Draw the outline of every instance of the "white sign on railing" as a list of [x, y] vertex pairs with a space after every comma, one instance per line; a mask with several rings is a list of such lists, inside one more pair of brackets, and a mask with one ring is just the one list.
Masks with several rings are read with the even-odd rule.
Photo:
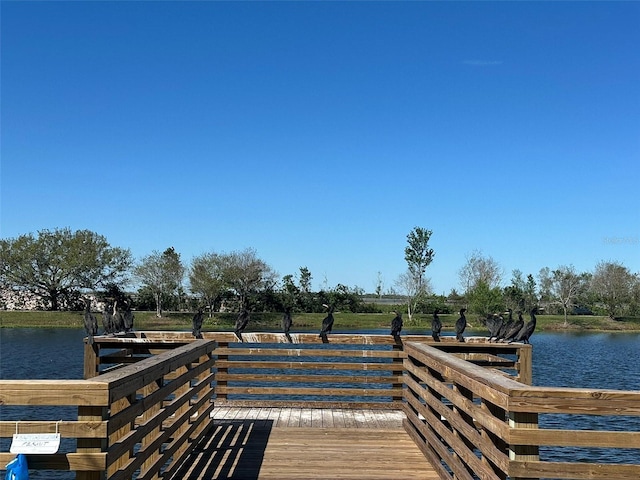
[[58, 422], [56, 422], [56, 433], [18, 434], [18, 424], [16, 424], [16, 432], [13, 436], [12, 442], [10, 448], [10, 452], [14, 454], [53, 454], [58, 451], [60, 444], [60, 435], [58, 432]]

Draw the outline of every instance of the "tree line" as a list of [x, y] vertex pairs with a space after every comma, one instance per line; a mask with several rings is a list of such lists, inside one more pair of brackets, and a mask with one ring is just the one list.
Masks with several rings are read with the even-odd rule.
[[[111, 246], [103, 236], [91, 231], [62, 228], [0, 240], [0, 309], [26, 307], [15, 298], [30, 298], [30, 308], [79, 310], [83, 308], [82, 296], [89, 294], [106, 301], [126, 296], [129, 304], [140, 310], [155, 310], [158, 317], [166, 310], [206, 310], [210, 313], [225, 310], [278, 311], [319, 312], [324, 304], [334, 305], [336, 309], [357, 312], [378, 312], [381, 306], [363, 301], [364, 289], [339, 284], [334, 287], [312, 292], [312, 273], [303, 265], [297, 272], [280, 277], [252, 248], [230, 252], [208, 252], [195, 257], [187, 266], [173, 247], [151, 253], [135, 262], [129, 249]], [[615, 318], [625, 315], [640, 315], [640, 277], [618, 262], [599, 262], [593, 272], [578, 272], [572, 265], [561, 265], [554, 269], [543, 268], [534, 276], [514, 269], [508, 285], [504, 286], [502, 269], [495, 260], [479, 251], [472, 251], [459, 271], [460, 290], [452, 289], [447, 296], [433, 294], [427, 269], [435, 257], [435, 251], [428, 245], [433, 231], [416, 226], [408, 233], [405, 251], [406, 270], [400, 274], [388, 292], [401, 299], [398, 306], [406, 311], [410, 323], [416, 313], [432, 313], [436, 307], [444, 314], [463, 306], [473, 313], [484, 315], [511, 309], [524, 311], [536, 306], [544, 308], [546, 313], [563, 313], [566, 319], [571, 313], [598, 313]], [[375, 296], [383, 297], [382, 281], [379, 274]]]

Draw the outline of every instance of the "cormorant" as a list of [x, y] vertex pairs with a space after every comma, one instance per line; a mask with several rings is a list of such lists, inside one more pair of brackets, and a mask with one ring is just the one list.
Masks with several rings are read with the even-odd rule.
[[124, 332], [130, 332], [133, 330], [134, 320], [134, 314], [129, 303], [130, 302], [125, 302], [126, 307], [124, 312], [122, 315], [124, 327]]
[[465, 342], [463, 335], [467, 325], [465, 314], [466, 308], [461, 308], [459, 312], [461, 317], [455, 322], [456, 339], [460, 342]]
[[334, 321], [333, 313], [334, 309], [334, 305], [328, 306], [330, 305], [323, 304], [324, 307], [328, 309], [327, 316], [323, 319], [322, 324], [322, 328], [319, 336], [322, 338], [323, 343], [328, 343], [327, 334], [331, 332]]
[[391, 325], [391, 334], [395, 339], [399, 339], [400, 335], [403, 325], [403, 320], [401, 314], [397, 311], [393, 311], [394, 314], [395, 312], [395, 316], [392, 320]]
[[200, 307], [197, 312], [192, 319], [192, 333], [195, 338], [199, 339], [203, 338], [201, 331], [203, 323], [204, 316], [202, 307]]
[[282, 328], [285, 335], [289, 343], [293, 343], [289, 332], [292, 326], [291, 307], [286, 307], [283, 314], [282, 321]]
[[105, 303], [104, 308], [102, 315], [102, 322], [105, 335], [114, 333], [113, 316], [109, 308], [108, 304]]
[[122, 313], [117, 309], [117, 300], [114, 301], [112, 318], [113, 326], [114, 333], [118, 333], [124, 331], [124, 321]]
[[510, 329], [514, 322], [513, 315], [513, 311], [510, 307], [508, 310], [508, 317], [507, 321], [503, 324], [496, 338], [496, 341], [503, 340], [505, 337], [506, 332]]
[[85, 305], [84, 320], [84, 327], [87, 334], [89, 346], [94, 344], [93, 336], [98, 334], [98, 325], [96, 317], [91, 313], [91, 300], [87, 298], [84, 298]]
[[530, 316], [531, 320], [523, 327], [518, 335], [514, 341], [520, 342], [521, 341], [528, 345], [529, 340], [536, 327], [536, 323], [537, 319], [536, 318], [537, 308], [535, 307], [530, 310]]
[[249, 311], [244, 307], [240, 312], [236, 320], [234, 332], [238, 339], [242, 342], [244, 341], [242, 337], [242, 333], [246, 327], [249, 321]]
[[497, 340], [499, 334], [503, 325], [504, 325], [504, 321], [502, 317], [496, 313], [492, 315], [488, 315], [486, 321], [486, 326], [489, 332], [489, 337], [488, 339], [491, 343], [492, 339]]
[[522, 312], [518, 311], [518, 320], [514, 322], [506, 332], [505, 331], [504, 340], [506, 342], [512, 342], [518, 335], [522, 329], [524, 327], [525, 323], [523, 319]]
[[434, 341], [439, 342], [440, 342], [440, 333], [442, 328], [442, 324], [440, 320], [438, 315], [439, 311], [440, 310], [436, 308], [433, 314], [432, 325], [432, 337]]

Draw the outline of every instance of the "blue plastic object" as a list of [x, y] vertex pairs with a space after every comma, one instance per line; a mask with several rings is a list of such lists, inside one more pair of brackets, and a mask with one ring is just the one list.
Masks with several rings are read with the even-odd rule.
[[18, 454], [17, 457], [7, 464], [6, 469], [7, 470], [5, 480], [28, 480], [29, 478], [28, 468], [26, 456], [23, 454]]

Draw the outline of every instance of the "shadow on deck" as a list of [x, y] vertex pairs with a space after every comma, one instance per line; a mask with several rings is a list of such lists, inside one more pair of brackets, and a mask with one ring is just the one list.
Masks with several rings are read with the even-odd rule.
[[318, 409], [265, 409], [237, 408], [233, 409], [215, 409], [212, 427], [173, 478], [190, 480], [255, 479], [334, 479], [339, 478], [381, 480], [402, 478], [411, 479], [434, 479], [439, 478], [401, 425], [402, 412], [357, 411]]

